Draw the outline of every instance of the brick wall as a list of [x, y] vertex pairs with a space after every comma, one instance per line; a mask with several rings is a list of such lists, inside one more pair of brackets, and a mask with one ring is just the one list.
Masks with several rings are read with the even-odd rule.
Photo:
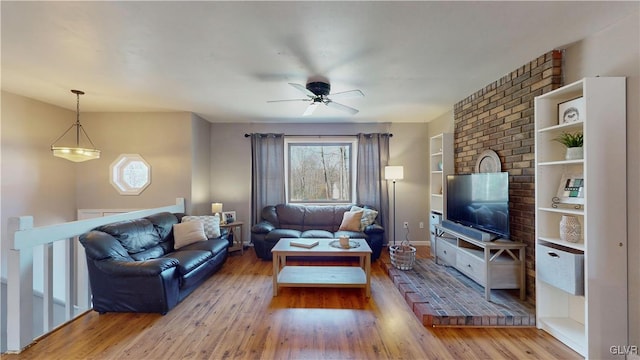
[[527, 243], [526, 257], [527, 297], [529, 302], [535, 302], [535, 244], [534, 233], [535, 229], [534, 214], [534, 97], [562, 86], [562, 52], [554, 50], [547, 53], [513, 71], [454, 105], [455, 134], [454, 147], [454, 160], [456, 173], [474, 173], [477, 159], [480, 153], [488, 149], [494, 150], [500, 157], [503, 171], [509, 172], [510, 220], [510, 232], [512, 240]]

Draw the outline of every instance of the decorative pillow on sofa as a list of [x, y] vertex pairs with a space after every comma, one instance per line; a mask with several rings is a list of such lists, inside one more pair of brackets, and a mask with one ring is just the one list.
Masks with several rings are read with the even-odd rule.
[[351, 212], [363, 210], [363, 213], [361, 221], [361, 227], [360, 231], [363, 231], [365, 227], [374, 223], [376, 218], [378, 214], [378, 211], [371, 209], [363, 208], [356, 206], [352, 206], [350, 210]]
[[363, 215], [363, 211], [349, 211], [344, 213], [342, 222], [339, 228], [339, 231], [357, 231], [355, 232], [361, 231], [361, 220]]
[[180, 248], [193, 243], [207, 240], [207, 236], [205, 235], [203, 223], [200, 221], [189, 221], [173, 225], [174, 239], [174, 249], [176, 250]]
[[208, 238], [216, 238], [221, 235], [220, 226], [220, 219], [219, 214], [212, 216], [185, 216], [182, 218], [182, 222], [199, 221], [203, 224], [205, 233]]

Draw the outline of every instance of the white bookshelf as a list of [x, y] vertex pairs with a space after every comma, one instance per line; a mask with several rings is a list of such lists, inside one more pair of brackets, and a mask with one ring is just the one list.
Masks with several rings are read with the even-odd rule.
[[454, 164], [453, 133], [441, 133], [430, 138], [430, 153], [429, 167], [430, 185], [429, 189], [430, 211], [430, 233], [431, 255], [435, 255], [435, 241], [436, 233], [435, 226], [439, 224], [446, 215], [446, 176], [454, 173]]
[[445, 215], [446, 209], [446, 176], [454, 173], [453, 154], [453, 134], [449, 133], [442, 133], [430, 138], [430, 204], [431, 211], [438, 214]]
[[[540, 279], [540, 274], [550, 269], [541, 267], [546, 253], [536, 253], [536, 297], [537, 327], [546, 331], [586, 358], [614, 358], [610, 346], [628, 345], [627, 274], [626, 171], [626, 111], [625, 78], [596, 77], [583, 79], [535, 98], [535, 207], [536, 249], [540, 245], [550, 246], [584, 257], [584, 295], [574, 295]], [[552, 200], [557, 194], [561, 178], [564, 173], [582, 174], [584, 179], [584, 205], [577, 208], [572, 204], [555, 204]], [[554, 139], [564, 132], [574, 133], [581, 130], [584, 135], [584, 160], [564, 160], [565, 147]], [[558, 104], [580, 97], [585, 98], [585, 108], [578, 123], [558, 124]], [[562, 215], [576, 215], [582, 226], [582, 241], [575, 243], [560, 240], [559, 225]], [[558, 272], [557, 277], [568, 275]]]

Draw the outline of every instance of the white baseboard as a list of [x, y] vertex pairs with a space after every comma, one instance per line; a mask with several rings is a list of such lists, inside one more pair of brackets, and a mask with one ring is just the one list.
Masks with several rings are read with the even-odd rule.
[[[430, 241], [410, 241], [411, 245], [414, 246], [430, 246]], [[387, 246], [393, 245], [393, 242], [391, 242], [391, 243], [383, 245], [385, 247], [389, 247]], [[400, 245], [401, 243], [402, 242], [396, 241], [396, 245]]]

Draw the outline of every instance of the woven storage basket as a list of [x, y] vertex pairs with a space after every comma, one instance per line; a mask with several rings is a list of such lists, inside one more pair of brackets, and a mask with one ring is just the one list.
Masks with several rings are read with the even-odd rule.
[[390, 257], [392, 265], [398, 269], [403, 270], [411, 270], [414, 264], [416, 255], [416, 248], [410, 245], [409, 241], [405, 241], [400, 245], [393, 245], [389, 247], [390, 251]]

